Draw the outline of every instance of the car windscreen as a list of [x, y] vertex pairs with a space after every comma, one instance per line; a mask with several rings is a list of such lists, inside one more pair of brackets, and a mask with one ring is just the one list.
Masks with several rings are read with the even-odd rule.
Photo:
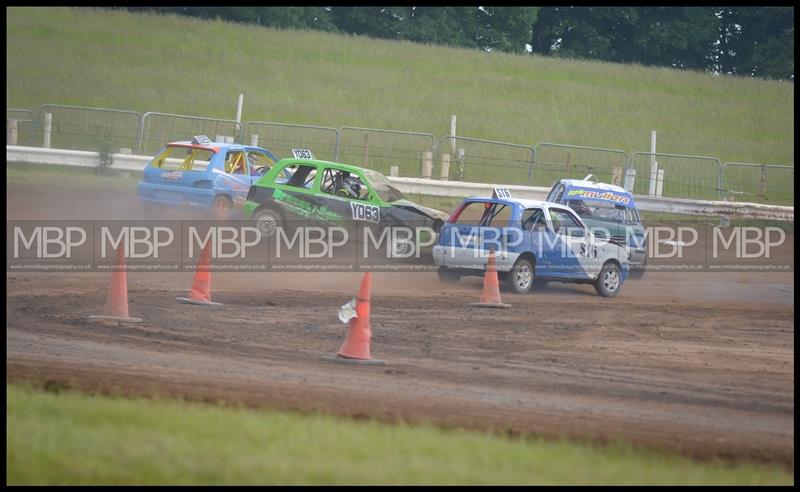
[[371, 170], [364, 170], [364, 174], [372, 185], [375, 191], [384, 202], [393, 202], [399, 200], [404, 199], [404, 195], [399, 190], [392, 186], [386, 177], [381, 173]]
[[639, 222], [639, 217], [635, 208], [627, 207], [608, 201], [603, 200], [583, 199], [581, 200], [568, 200], [567, 205], [572, 209], [581, 217], [585, 219], [596, 219], [623, 222]]

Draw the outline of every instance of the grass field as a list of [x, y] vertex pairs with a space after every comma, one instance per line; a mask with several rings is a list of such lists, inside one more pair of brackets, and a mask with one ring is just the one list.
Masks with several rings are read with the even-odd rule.
[[339, 127], [348, 126], [394, 129], [431, 133], [438, 137], [449, 133], [450, 115], [458, 115], [458, 135], [532, 145], [540, 141], [648, 152], [650, 130], [658, 130], [658, 152], [714, 156], [724, 161], [754, 162], [794, 165], [794, 84], [657, 68], [477, 51], [307, 31], [287, 31], [215, 21], [84, 8], [7, 8], [7, 107], [33, 109], [45, 103], [196, 115], [234, 119], [238, 94], [244, 94], [243, 121], [270, 121]]
[[372, 421], [359, 422], [322, 415], [258, 410], [169, 400], [121, 399], [68, 392], [52, 393], [22, 385], [7, 385], [7, 484], [792, 484], [794, 475], [776, 467], [752, 464], [696, 463], [681, 457], [654, 451], [634, 450], [620, 443], [602, 447], [565, 441], [514, 439], [464, 430], [444, 430], [424, 425], [387, 425]]

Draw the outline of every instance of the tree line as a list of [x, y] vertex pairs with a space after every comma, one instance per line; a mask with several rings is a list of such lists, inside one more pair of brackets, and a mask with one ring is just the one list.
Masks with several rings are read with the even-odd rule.
[[339, 7], [122, 7], [132, 11], [151, 11], [211, 19], [218, 19], [284, 29], [307, 29], [494, 51], [641, 64], [737, 75], [790, 80], [794, 79], [794, 7], [788, 7], [508, 7]]

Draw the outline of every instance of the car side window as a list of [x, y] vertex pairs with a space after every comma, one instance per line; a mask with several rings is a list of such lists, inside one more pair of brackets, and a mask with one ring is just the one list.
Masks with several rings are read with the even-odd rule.
[[314, 179], [316, 175], [316, 166], [305, 164], [292, 164], [281, 170], [281, 173], [285, 173], [291, 175], [285, 183], [286, 186], [309, 189], [312, 188]]
[[522, 215], [521, 224], [522, 228], [527, 231], [544, 230], [546, 226], [546, 223], [544, 213], [541, 208], [529, 208], [524, 211]]
[[577, 219], [568, 211], [559, 209], [550, 209], [550, 217], [553, 227], [553, 231], [557, 234], [566, 236], [581, 237], [585, 237], [585, 232], [583, 227]]
[[322, 180], [320, 187], [321, 192], [345, 198], [364, 200], [368, 198], [369, 194], [369, 190], [363, 179], [354, 173], [337, 169], [328, 168], [323, 171]]
[[225, 172], [231, 174], [239, 174], [241, 175], [246, 174], [247, 167], [245, 156], [243, 151], [229, 151], [226, 156], [225, 161]]
[[274, 164], [274, 160], [262, 152], [252, 151], [247, 151], [247, 157], [249, 164], [249, 171], [251, 176], [258, 176], [266, 174]]
[[509, 226], [513, 210], [512, 207], [498, 202], [493, 208], [491, 215], [488, 221], [488, 225], [491, 227], [507, 227]]

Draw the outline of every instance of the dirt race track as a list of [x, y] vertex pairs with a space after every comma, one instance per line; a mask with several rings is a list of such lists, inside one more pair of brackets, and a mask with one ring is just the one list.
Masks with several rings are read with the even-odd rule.
[[[792, 467], [794, 455], [794, 281], [792, 273], [648, 273], [643, 280], [626, 283], [617, 299], [598, 298], [590, 285], [553, 284], [524, 297], [503, 291], [508, 310], [483, 310], [467, 307], [480, 297], [482, 280], [473, 276], [453, 286], [441, 284], [432, 273], [373, 273], [371, 357], [387, 361], [384, 367], [356, 367], [323, 361], [321, 357], [337, 353], [347, 330], [337, 319], [337, 309], [357, 293], [361, 273], [213, 273], [212, 298], [225, 305], [211, 308], [178, 304], [173, 298], [188, 294], [192, 273], [128, 273], [131, 315], [144, 318], [141, 324], [90, 323], [86, 316], [102, 312], [109, 281], [108, 273], [7, 273], [7, 381], [23, 381], [116, 394], [175, 395], [207, 401], [228, 401], [283, 409], [320, 410], [345, 415], [491, 429], [510, 434], [565, 435], [603, 441], [620, 438], [640, 445], [674, 449], [693, 456], [776, 461]], [[8, 219], [107, 218], [138, 210], [134, 195], [75, 192], [8, 190]]]

